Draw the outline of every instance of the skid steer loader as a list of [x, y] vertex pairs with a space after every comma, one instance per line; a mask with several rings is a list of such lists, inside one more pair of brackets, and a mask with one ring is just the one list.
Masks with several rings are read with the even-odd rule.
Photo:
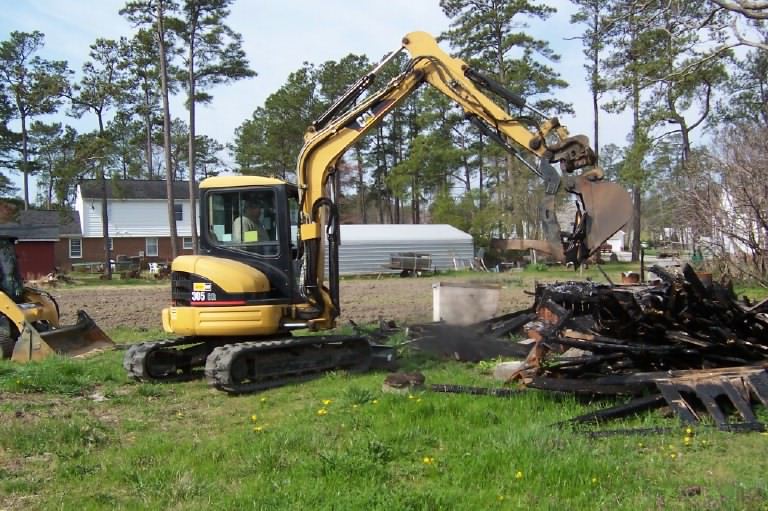
[[85, 311], [78, 311], [78, 321], [75, 325], [62, 326], [59, 322], [59, 308], [54, 298], [47, 292], [24, 285], [19, 272], [15, 248], [15, 237], [0, 236], [0, 358], [9, 358], [17, 362], [26, 362], [40, 360], [55, 354], [74, 357], [100, 350], [114, 348], [114, 343], [95, 323]]

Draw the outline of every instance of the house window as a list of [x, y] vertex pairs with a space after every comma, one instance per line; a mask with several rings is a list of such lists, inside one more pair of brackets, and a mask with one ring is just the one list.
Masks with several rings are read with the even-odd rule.
[[69, 258], [82, 258], [82, 238], [69, 238]]
[[183, 219], [183, 204], [174, 203], [174, 208], [175, 220], [178, 221], [182, 221]]
[[183, 240], [183, 250], [192, 250], [193, 248], [193, 241], [191, 237], [184, 237]]
[[145, 253], [147, 257], [158, 257], [158, 238], [146, 238], [146, 251]]

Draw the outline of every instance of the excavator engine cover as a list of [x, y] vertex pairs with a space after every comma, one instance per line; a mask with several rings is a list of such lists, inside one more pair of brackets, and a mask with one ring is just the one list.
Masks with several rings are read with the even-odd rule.
[[85, 311], [79, 310], [78, 315], [78, 320], [76, 324], [61, 327], [46, 331], [39, 331], [28, 321], [24, 321], [24, 327], [16, 342], [11, 359], [16, 362], [25, 362], [41, 360], [55, 354], [71, 357], [78, 357], [88, 354], [114, 348], [114, 343], [89, 316]]

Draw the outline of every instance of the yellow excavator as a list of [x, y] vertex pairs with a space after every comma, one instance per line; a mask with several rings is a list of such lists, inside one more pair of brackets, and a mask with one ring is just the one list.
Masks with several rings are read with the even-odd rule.
[[[468, 120], [544, 180], [545, 198], [542, 208], [546, 238], [554, 259], [579, 264], [628, 221], [631, 214], [630, 197], [619, 185], [604, 180], [586, 136], [570, 136], [556, 118], [549, 119], [495, 81], [441, 50], [431, 35], [414, 31], [402, 39], [402, 46], [355, 83], [307, 130], [297, 165], [298, 186], [275, 179], [251, 176], [220, 176], [200, 182], [200, 255], [177, 257], [172, 264], [172, 306], [162, 311], [163, 328], [179, 338], [135, 345], [127, 351], [123, 364], [130, 376], [147, 382], [190, 379], [203, 369], [210, 385], [230, 393], [250, 392], [314, 376], [329, 369], [364, 370], [387, 354], [358, 336], [290, 335], [301, 328], [316, 331], [331, 329], [340, 313], [338, 251], [340, 242], [336, 182], [332, 177], [343, 153], [419, 87], [427, 83], [455, 102], [465, 113]], [[555, 194], [562, 189], [574, 195], [580, 209], [572, 232], [563, 236], [555, 214]], [[403, 50], [411, 55], [405, 70], [380, 89], [363, 96], [372, 85], [379, 70]], [[488, 96], [494, 93], [506, 102], [532, 112], [541, 122], [525, 117], [514, 118]], [[327, 286], [324, 274], [326, 256], [328, 263]]]
[[0, 236], [0, 358], [20, 362], [38, 361], [56, 354], [71, 357], [76, 357], [114, 348], [114, 343], [98, 326], [84, 310], [77, 311], [78, 321], [72, 325], [61, 325], [58, 305], [52, 295], [43, 290], [24, 285], [19, 272], [15, 248], [15, 236], [3, 232]]

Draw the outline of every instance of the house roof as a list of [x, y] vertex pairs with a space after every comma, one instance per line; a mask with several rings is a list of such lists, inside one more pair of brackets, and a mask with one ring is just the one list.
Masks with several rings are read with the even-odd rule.
[[18, 223], [23, 226], [34, 226], [55, 227], [57, 230], [57, 236], [61, 235], [65, 236], [70, 235], [80, 235], [81, 233], [79, 212], [68, 210], [25, 210], [18, 213]]
[[12, 224], [0, 224], [0, 238], [13, 238], [22, 241], [57, 241], [59, 238], [59, 228], [56, 226], [39, 226]]
[[[107, 199], [167, 199], [166, 180], [113, 180], [107, 181]], [[103, 195], [100, 180], [89, 179], [80, 181], [80, 188], [83, 199], [101, 199]], [[173, 186], [173, 191], [175, 199], [189, 199], [189, 181], [174, 181]]]
[[409, 241], [413, 240], [424, 241], [473, 240], [471, 235], [448, 224], [346, 224], [340, 226], [340, 234], [342, 244], [346, 242], [393, 241]]

